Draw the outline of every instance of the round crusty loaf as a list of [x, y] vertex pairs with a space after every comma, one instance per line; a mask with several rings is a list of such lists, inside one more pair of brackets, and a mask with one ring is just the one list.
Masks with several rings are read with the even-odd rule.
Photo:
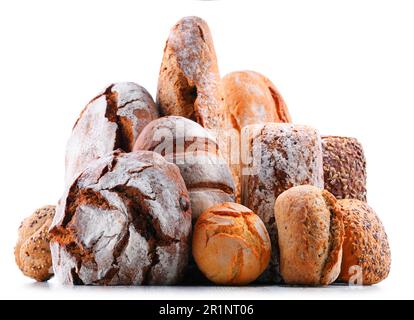
[[314, 285], [327, 285], [335, 281], [340, 272], [344, 229], [341, 212], [338, 208], [335, 197], [327, 191], [313, 186], [305, 185], [291, 188], [280, 195], [277, 199], [275, 205], [275, 214], [280, 254], [280, 271], [284, 281], [289, 284]]
[[[379, 282], [385, 279], [389, 274], [391, 262], [391, 254], [387, 236], [384, 228], [380, 220], [372, 208], [364, 202], [354, 199], [346, 199], [337, 201], [343, 216], [345, 232], [345, 236], [343, 246], [343, 253], [341, 271], [339, 279], [344, 282], [354, 282], [357, 284], [371, 285]], [[362, 273], [358, 274], [359, 270]]]
[[144, 126], [154, 119], [158, 118], [158, 110], [151, 96], [143, 87], [131, 82], [111, 84], [105, 91], [93, 99], [85, 108], [82, 112], [74, 127], [66, 148], [66, 163], [65, 186], [69, 186], [88, 164], [92, 160], [120, 148], [127, 152], [131, 151], [134, 143]]
[[[228, 130], [235, 129], [234, 135], [239, 135], [242, 128], [247, 125], [271, 122], [291, 122], [291, 118], [286, 105], [282, 97], [276, 88], [270, 80], [264, 76], [254, 71], [238, 71], [227, 74], [222, 80], [223, 89], [228, 115], [226, 118]], [[240, 162], [238, 158], [237, 160], [231, 162], [231, 168], [236, 187], [236, 198], [240, 199], [241, 186], [240, 183]], [[232, 149], [236, 147], [231, 145]]]
[[155, 153], [146, 151], [126, 153], [115, 152], [91, 162], [88, 166], [68, 189], [57, 208], [56, 214], [50, 229], [53, 264], [56, 277], [64, 284], [111, 285], [170, 284], [179, 282], [187, 265], [190, 244], [191, 220], [191, 212], [189, 196], [177, 166], [168, 162], [161, 156]]
[[234, 183], [228, 166], [222, 157], [215, 139], [203, 128], [195, 122], [182, 117], [174, 116], [169, 116], [157, 119], [148, 124], [143, 130], [141, 134], [138, 138], [133, 150], [145, 150], [154, 151], [165, 156], [165, 159], [176, 164], [179, 168], [190, 195], [193, 218], [194, 222], [203, 211], [216, 204], [224, 202], [234, 202]]
[[212, 207], [203, 212], [197, 221], [194, 229], [192, 247], [193, 255], [197, 264], [200, 269], [208, 279], [217, 284], [234, 285], [245, 285], [255, 280], [265, 269], [269, 263], [271, 246], [269, 236], [263, 223], [258, 216], [254, 214], [251, 210], [239, 204], [226, 202]]
[[367, 189], [366, 188], [366, 181], [367, 177], [366, 170], [366, 162], [362, 146], [355, 138], [331, 136], [322, 136], [323, 155], [324, 177], [325, 189], [332, 193], [338, 199], [358, 199], [366, 202]]
[[53, 276], [52, 266], [52, 262], [49, 244], [49, 234], [48, 230], [55, 213], [55, 206], [48, 205], [36, 210], [32, 215], [23, 220], [18, 231], [18, 239], [14, 251], [16, 263], [24, 275], [32, 278], [38, 281], [45, 281]]
[[[264, 222], [269, 233], [272, 244], [272, 257], [268, 268], [258, 280], [264, 282], [280, 282], [281, 280], [278, 270], [277, 230], [275, 226], [274, 205], [277, 197], [286, 190], [294, 186], [308, 184], [323, 188], [323, 172], [321, 142], [318, 132], [314, 129], [307, 126], [279, 123], [268, 123], [259, 125], [252, 125], [244, 127], [242, 131], [242, 147], [246, 147], [242, 154], [243, 159], [242, 180], [242, 204], [254, 211]], [[252, 160], [247, 162], [247, 156]]]
[[198, 17], [189, 16], [183, 18], [174, 25], [166, 43], [158, 81], [157, 100], [162, 115], [174, 115], [186, 117], [195, 121], [205, 128], [214, 130], [223, 128], [225, 114], [220, 79], [214, 46], [210, 31], [206, 22]]

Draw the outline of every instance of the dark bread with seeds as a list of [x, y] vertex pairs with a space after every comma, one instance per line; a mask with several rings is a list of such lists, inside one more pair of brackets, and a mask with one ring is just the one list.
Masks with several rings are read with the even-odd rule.
[[130, 152], [139, 134], [145, 125], [158, 117], [158, 110], [151, 96], [143, 87], [131, 82], [111, 84], [105, 91], [97, 96], [86, 106], [75, 124], [66, 148], [66, 163], [65, 186], [69, 186], [88, 164], [92, 160], [105, 155], [119, 148], [126, 152]]
[[53, 276], [52, 261], [49, 244], [49, 234], [48, 230], [55, 214], [55, 206], [48, 205], [36, 210], [32, 215], [23, 220], [18, 231], [18, 239], [14, 251], [16, 263], [24, 275], [32, 278], [38, 281], [45, 281], [49, 279]]
[[367, 179], [366, 166], [366, 161], [362, 146], [355, 138], [332, 136], [323, 136], [322, 139], [323, 154], [324, 180], [325, 189], [332, 193], [338, 199], [357, 199], [366, 202], [367, 198], [366, 179]]
[[59, 204], [50, 230], [51, 236], [51, 249], [55, 274], [62, 284], [110, 285], [173, 284], [178, 282], [183, 275], [187, 265], [190, 244], [191, 220], [191, 211], [188, 193], [177, 166], [168, 162], [157, 153], [145, 151], [125, 153], [116, 152], [92, 161], [67, 190]]
[[291, 188], [280, 195], [277, 199], [275, 205], [275, 214], [280, 254], [280, 271], [284, 281], [289, 284], [312, 285], [327, 285], [335, 281], [340, 272], [342, 253], [342, 245], [344, 237], [344, 229], [341, 212], [338, 207], [334, 196], [327, 191], [313, 186], [305, 185]]
[[[354, 199], [346, 199], [337, 201], [343, 216], [345, 235], [343, 246], [343, 254], [341, 270], [339, 280], [343, 282], [351, 281], [360, 284], [369, 285], [377, 283], [383, 280], [388, 276], [391, 264], [391, 253], [386, 232], [379, 218], [371, 207], [364, 202]], [[362, 274], [357, 274], [360, 270]]]

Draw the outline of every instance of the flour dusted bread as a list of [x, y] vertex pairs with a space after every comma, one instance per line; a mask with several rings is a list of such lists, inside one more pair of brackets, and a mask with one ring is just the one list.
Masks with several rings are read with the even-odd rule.
[[144, 126], [152, 120], [158, 117], [158, 113], [157, 108], [150, 94], [142, 87], [132, 82], [111, 84], [105, 91], [93, 99], [85, 108], [82, 112], [74, 127], [66, 148], [66, 163], [65, 186], [70, 185], [76, 177], [80, 174], [90, 161], [95, 159], [119, 148], [127, 152], [131, 151], [136, 139]]
[[215, 51], [209, 27], [205, 21], [197, 17], [183, 17], [172, 29], [166, 43], [158, 81], [157, 100], [162, 115], [174, 115], [186, 117], [195, 121], [205, 128], [215, 130], [223, 128], [225, 112], [221, 88], [220, 79]]
[[18, 239], [14, 251], [16, 264], [22, 272], [25, 275], [39, 281], [45, 281], [53, 276], [51, 252], [49, 246], [49, 234], [48, 230], [55, 214], [55, 206], [48, 205], [38, 209], [30, 216], [23, 220], [18, 231]]
[[269, 123], [258, 125], [245, 126], [242, 131], [242, 147], [245, 147], [242, 154], [243, 161], [242, 176], [242, 204], [254, 211], [264, 221], [272, 242], [272, 257], [268, 268], [259, 279], [263, 282], [279, 282], [281, 279], [279, 275], [277, 237], [274, 214], [274, 205], [277, 197], [286, 190], [294, 186], [308, 184], [323, 188], [323, 173], [321, 140], [317, 130], [307, 126], [278, 123]]
[[191, 211], [188, 193], [177, 166], [168, 162], [159, 154], [145, 151], [126, 153], [116, 151], [91, 162], [66, 191], [58, 206], [50, 231], [51, 235], [51, 249], [55, 274], [60, 282], [66, 284], [107, 285], [171, 284], [179, 282], [187, 265], [190, 244], [191, 220]]
[[327, 285], [335, 281], [341, 271], [342, 245], [344, 237], [344, 229], [341, 211], [338, 207], [334, 196], [325, 190], [313, 186], [305, 185], [291, 188], [280, 195], [277, 199], [275, 205], [275, 214], [278, 238], [280, 261], [280, 271], [284, 281], [289, 284], [312, 285]]
[[362, 146], [355, 138], [332, 136], [322, 136], [323, 155], [324, 177], [325, 189], [329, 191], [339, 199], [357, 199], [363, 201], [367, 201], [367, 196], [366, 181], [367, 177], [366, 168], [366, 161]]
[[182, 117], [174, 116], [167, 116], [153, 121], [146, 126], [137, 140], [133, 150], [148, 150], [157, 152], [165, 156], [167, 160], [176, 164], [180, 169], [181, 174], [186, 184], [191, 200], [191, 204], [194, 222], [205, 209], [219, 203], [234, 201], [234, 184], [229, 167], [221, 155], [219, 148], [215, 140], [210, 133], [195, 122]]
[[223, 203], [214, 206], [206, 210], [198, 219], [194, 229], [192, 252], [197, 264], [207, 278], [217, 284], [232, 285], [242, 285], [247, 284], [255, 280], [265, 269], [269, 263], [271, 246], [269, 236], [263, 223], [258, 216], [249, 209], [239, 204], [233, 203]]
[[[232, 130], [232, 134], [236, 136], [236, 143], [239, 143], [241, 129], [247, 125], [267, 123], [268, 122], [291, 122], [291, 117], [282, 96], [270, 80], [261, 74], [253, 71], [238, 71], [227, 74], [222, 80], [222, 83], [226, 106], [228, 114], [226, 118], [228, 130]], [[240, 178], [240, 158], [237, 156], [236, 161], [232, 161], [230, 166], [232, 171], [236, 186], [236, 196], [239, 200], [241, 191]], [[238, 147], [230, 144], [232, 150]], [[236, 155], [240, 156], [240, 151]]]
[[339, 278], [341, 282], [350, 282], [353, 284], [359, 284], [368, 285], [375, 284], [385, 279], [389, 274], [391, 263], [391, 253], [386, 232], [379, 218], [372, 208], [362, 201], [355, 199], [344, 199], [338, 201], [339, 207], [343, 215], [345, 234], [343, 246], [343, 253], [341, 271]]

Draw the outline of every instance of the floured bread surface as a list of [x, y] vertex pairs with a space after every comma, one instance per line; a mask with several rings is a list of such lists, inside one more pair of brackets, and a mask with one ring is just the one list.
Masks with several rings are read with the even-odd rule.
[[166, 43], [158, 81], [157, 100], [162, 115], [176, 115], [185, 117], [196, 121], [205, 128], [214, 130], [223, 128], [225, 112], [220, 80], [215, 51], [209, 27], [205, 21], [197, 17], [184, 17], [172, 28]]
[[277, 237], [274, 214], [274, 205], [277, 198], [284, 191], [292, 187], [306, 184], [323, 188], [323, 172], [321, 138], [316, 130], [307, 126], [279, 123], [266, 123], [268, 124], [246, 126], [242, 131], [242, 136], [246, 137], [246, 152], [253, 161], [243, 163], [242, 176], [242, 203], [259, 215], [264, 222], [269, 233], [272, 243], [272, 255], [269, 267], [259, 279], [264, 282], [279, 282], [281, 279], [279, 275]]
[[189, 238], [191, 230], [191, 211], [188, 193], [177, 166], [164, 160], [159, 154], [144, 151], [128, 153], [115, 152], [94, 161], [82, 172], [67, 190], [58, 207], [50, 231], [52, 237], [51, 244], [54, 271], [60, 282], [67, 284], [111, 285], [169, 284], [177, 283], [183, 275], [188, 261], [189, 245]]
[[110, 152], [120, 148], [127, 152], [131, 151], [134, 144], [139, 134], [145, 125], [154, 119], [158, 118], [158, 113], [157, 108], [151, 96], [143, 87], [131, 82], [112, 84], [102, 93], [92, 100], [85, 108], [82, 112], [74, 127], [66, 148], [66, 163], [65, 186], [69, 186], [88, 164], [91, 161]]
[[190, 194], [193, 218], [194, 222], [203, 211], [213, 205], [224, 202], [230, 202], [234, 201], [234, 184], [230, 170], [226, 162], [223, 158], [215, 139], [210, 135], [208, 131], [195, 122], [183, 117], [175, 116], [166, 116], [153, 121], [145, 127], [134, 146], [134, 150], [148, 150], [157, 152], [165, 156], [165, 159], [177, 165], [186, 184], [188, 190]]

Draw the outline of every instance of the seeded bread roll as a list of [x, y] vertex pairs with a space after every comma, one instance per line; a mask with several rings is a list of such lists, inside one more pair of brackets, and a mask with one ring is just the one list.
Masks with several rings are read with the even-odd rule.
[[191, 220], [191, 211], [188, 193], [177, 166], [168, 162], [158, 154], [146, 151], [126, 153], [116, 151], [91, 162], [87, 167], [66, 191], [58, 206], [50, 231], [51, 235], [51, 249], [55, 274], [60, 282], [64, 284], [109, 285], [173, 284], [178, 282], [184, 274], [187, 264], [190, 244]]
[[344, 199], [348, 198], [361, 200], [366, 202], [367, 189], [366, 188], [366, 162], [362, 146], [355, 138], [330, 136], [322, 137], [325, 189], [332, 193], [338, 199]]
[[254, 214], [251, 210], [239, 204], [233, 203], [222, 203], [207, 209], [198, 219], [194, 229], [192, 250], [196, 263], [208, 279], [217, 284], [232, 285], [245, 285], [255, 280], [265, 269], [269, 263], [271, 246], [269, 236], [263, 223], [258, 216]]
[[92, 160], [120, 148], [127, 152], [131, 151], [134, 144], [139, 134], [145, 125], [158, 117], [158, 110], [151, 96], [143, 87], [131, 82], [111, 84], [104, 92], [100, 94], [89, 103], [82, 112], [74, 127], [66, 148], [66, 165], [65, 186], [69, 186], [88, 164]]
[[30, 216], [23, 220], [19, 228], [17, 244], [14, 251], [16, 263], [24, 275], [32, 278], [38, 281], [46, 281], [53, 276], [52, 263], [51, 255], [49, 245], [49, 235], [48, 230], [55, 213], [55, 206], [45, 206], [35, 211], [31, 216]]
[[207, 23], [199, 17], [184, 17], [172, 28], [166, 43], [158, 81], [157, 100], [162, 115], [173, 115], [182, 116], [196, 121], [203, 127], [214, 130], [223, 128], [225, 112], [217, 61], [212, 38]]
[[[239, 135], [242, 128], [247, 125], [271, 122], [291, 122], [291, 118], [286, 105], [282, 97], [276, 88], [270, 80], [259, 73], [252, 71], [238, 71], [227, 74], [222, 80], [223, 90], [228, 113], [227, 120], [227, 128], [235, 130], [234, 135]], [[230, 165], [235, 182], [236, 188], [236, 198], [240, 199], [241, 186], [240, 183], [240, 160], [238, 157], [236, 161], [232, 161]], [[231, 145], [232, 149], [237, 147]], [[241, 138], [237, 136], [237, 141]], [[236, 153], [239, 157], [240, 152]]]
[[172, 116], [167, 116], [153, 121], [146, 126], [139, 137], [133, 149], [154, 151], [165, 156], [166, 160], [175, 163], [179, 168], [182, 176], [186, 184], [191, 200], [191, 204], [194, 222], [203, 211], [216, 204], [224, 202], [234, 202], [234, 183], [228, 166], [222, 157], [215, 139], [203, 128], [195, 122], [182, 117]]
[[391, 263], [391, 253], [386, 232], [379, 218], [373, 210], [364, 202], [354, 199], [338, 200], [339, 207], [342, 213], [344, 222], [345, 233], [341, 271], [338, 279], [343, 282], [350, 282], [354, 284], [359, 284], [368, 285], [375, 284], [385, 279], [389, 274]]
[[344, 237], [344, 229], [341, 212], [338, 207], [335, 197], [325, 190], [313, 186], [305, 185], [291, 188], [280, 195], [277, 199], [275, 205], [275, 214], [280, 254], [280, 271], [284, 281], [289, 284], [312, 285], [327, 285], [335, 281], [340, 272], [342, 253], [342, 245]]
[[277, 197], [286, 190], [294, 186], [308, 184], [323, 188], [323, 173], [321, 140], [317, 131], [311, 127], [299, 125], [276, 123], [268, 123], [259, 125], [252, 125], [244, 127], [242, 131], [242, 146], [246, 148], [242, 153], [243, 160], [242, 179], [242, 203], [256, 213], [264, 222], [272, 242], [272, 257], [268, 268], [259, 279], [262, 282], [281, 282], [279, 271], [278, 258], [277, 233], [274, 215], [274, 205]]

